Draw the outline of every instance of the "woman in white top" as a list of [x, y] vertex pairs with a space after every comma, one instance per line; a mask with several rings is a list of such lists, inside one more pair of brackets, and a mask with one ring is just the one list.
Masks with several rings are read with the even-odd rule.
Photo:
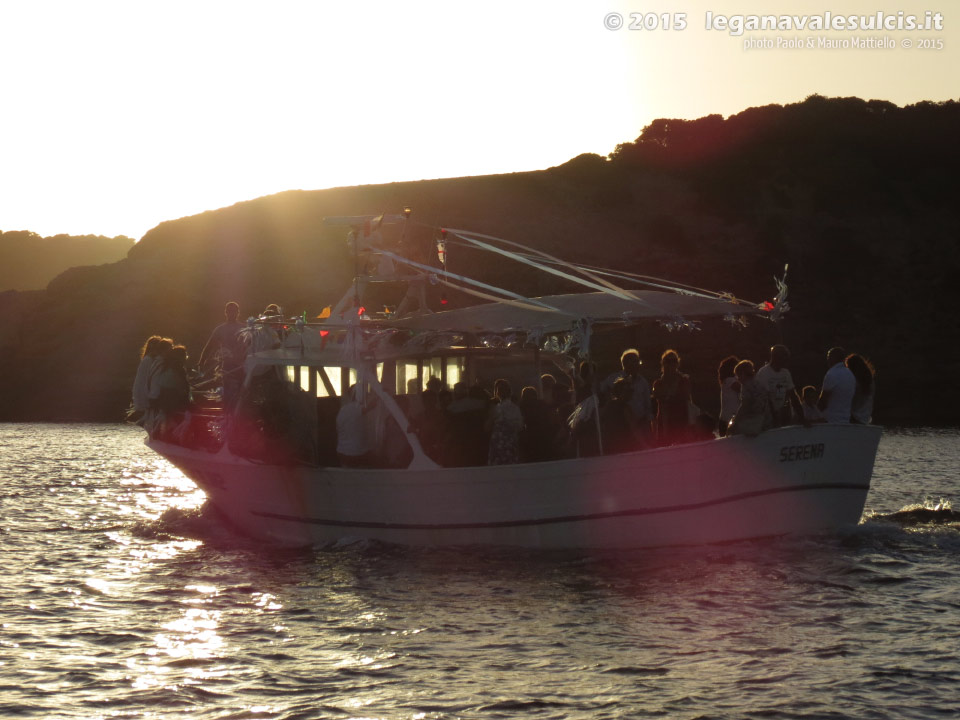
[[861, 424], [871, 424], [875, 390], [875, 371], [870, 361], [857, 354], [851, 354], [846, 357], [845, 365], [853, 374], [856, 379], [856, 388], [851, 405], [851, 422]]
[[150, 378], [157, 364], [162, 337], [154, 335], [149, 338], [144, 345], [141, 352], [141, 358], [132, 389], [132, 395], [133, 409], [142, 414], [149, 408], [149, 384]]
[[512, 389], [507, 379], [497, 379], [494, 385], [494, 396], [499, 402], [491, 408], [487, 419], [486, 428], [490, 433], [488, 460], [488, 465], [511, 464], [519, 462], [519, 444], [520, 434], [524, 427], [524, 421], [522, 411], [512, 400]]
[[736, 413], [740, 403], [740, 384], [734, 373], [734, 369], [739, 361], [737, 357], [732, 355], [722, 360], [718, 368], [718, 380], [721, 396], [718, 433], [722, 437], [726, 435], [729, 423]]
[[753, 363], [749, 360], [742, 360], [736, 366], [735, 373], [741, 387], [739, 406], [737, 412], [730, 424], [729, 434], [742, 434], [750, 437], [754, 437], [772, 426], [770, 407], [767, 391], [756, 379]]

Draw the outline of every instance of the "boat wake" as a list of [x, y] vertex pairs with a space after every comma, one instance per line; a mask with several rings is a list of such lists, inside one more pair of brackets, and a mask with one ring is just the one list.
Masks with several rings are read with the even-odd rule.
[[928, 500], [921, 503], [907, 505], [896, 511], [887, 513], [867, 512], [859, 525], [837, 536], [842, 547], [856, 551], [913, 552], [941, 554], [945, 551], [951, 554], [960, 552], [960, 512], [953, 510], [948, 500]]
[[960, 512], [953, 510], [950, 501], [941, 498], [937, 500], [927, 499], [922, 503], [907, 505], [897, 511], [885, 514], [879, 513], [869, 513], [866, 518], [866, 522], [892, 522], [907, 528], [921, 528], [929, 526], [940, 526], [953, 527], [960, 531]]
[[187, 509], [174, 507], [168, 509], [155, 519], [137, 522], [131, 529], [131, 533], [136, 537], [147, 539], [166, 540], [181, 539], [198, 540], [210, 545], [235, 547], [246, 539], [236, 531], [217, 508], [207, 501], [198, 508]]

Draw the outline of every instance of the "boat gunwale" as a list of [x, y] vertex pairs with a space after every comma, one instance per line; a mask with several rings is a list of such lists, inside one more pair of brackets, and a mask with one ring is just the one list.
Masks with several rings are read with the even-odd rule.
[[[377, 476], [392, 477], [410, 475], [423, 476], [441, 474], [447, 475], [485, 473], [510, 471], [512, 480], [539, 479], [532, 473], [515, 473], [517, 469], [529, 468], [534, 469], [548, 466], [582, 464], [612, 461], [620, 465], [631, 459], [644, 458], [660, 459], [694, 449], [718, 447], [717, 443], [750, 442], [787, 431], [802, 430], [812, 431], [818, 428], [842, 428], [873, 429], [877, 431], [878, 442], [883, 430], [882, 426], [847, 423], [819, 423], [814, 426], [792, 425], [769, 429], [754, 437], [735, 435], [673, 445], [647, 448], [630, 452], [495, 465], [453, 466], [437, 466], [391, 468], [326, 466], [301, 463], [287, 465], [255, 461], [231, 452], [226, 444], [216, 453], [149, 438], [144, 439], [145, 445], [169, 460], [167, 452], [161, 452], [162, 448], [176, 449], [168, 455], [188, 457], [192, 460], [201, 460], [222, 465], [255, 468], [265, 467], [293, 472], [313, 472], [351, 478], [351, 482], [368, 479], [372, 482]], [[502, 478], [492, 477], [473, 479], [472, 482], [502, 483]], [[663, 467], [677, 463], [662, 462], [648, 467]], [[424, 480], [415, 484], [441, 484], [437, 481]], [[442, 484], [448, 484], [451, 480], [443, 480]]]

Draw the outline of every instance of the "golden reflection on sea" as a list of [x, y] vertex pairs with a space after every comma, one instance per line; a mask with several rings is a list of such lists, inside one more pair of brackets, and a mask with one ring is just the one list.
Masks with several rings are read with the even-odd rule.
[[958, 431], [890, 432], [882, 440], [866, 521], [848, 534], [609, 555], [549, 554], [473, 549], [417, 549], [359, 543], [309, 551], [285, 551], [236, 535], [183, 475], [144, 449], [140, 429], [110, 426], [0, 426], [0, 477], [5, 481], [0, 518], [0, 718], [79, 720], [129, 718], [220, 720], [224, 718], [449, 718], [559, 717], [582, 720], [616, 716], [722, 717], [801, 713], [808, 717], [890, 715], [924, 718], [956, 716], [958, 623], [960, 523], [948, 503], [960, 497]]
[[125, 515], [136, 515], [146, 519], [156, 519], [166, 511], [172, 508], [190, 510], [199, 508], [206, 499], [205, 493], [180, 471], [162, 458], [149, 456], [134, 463], [124, 470], [120, 484], [127, 490], [119, 495], [120, 502], [117, 507], [118, 512]]
[[[189, 584], [182, 588], [187, 597], [179, 601], [182, 606], [177, 616], [159, 624], [152, 646], [144, 649], [141, 655], [127, 659], [128, 678], [133, 689], [141, 690], [161, 687], [174, 690], [181, 684], [193, 684], [232, 673], [228, 664], [209, 664], [225, 654], [225, 643], [219, 631], [222, 612], [207, 607], [220, 591], [215, 586], [207, 584]], [[187, 513], [198, 511], [206, 499], [205, 494], [189, 479], [164, 459], [148, 456], [128, 463], [120, 478], [121, 491], [114, 495], [113, 512], [120, 516], [135, 518], [142, 523], [154, 523], [172, 511]], [[111, 577], [88, 578], [86, 585], [105, 594], [116, 594], [137, 586], [155, 570], [162, 571], [163, 566], [202, 547], [203, 541], [187, 539], [142, 538], [121, 530], [108, 532], [107, 536], [126, 552], [108, 559], [105, 568]]]
[[[220, 593], [216, 586], [204, 584], [187, 584], [183, 589], [187, 596], [179, 601], [182, 606], [178, 615], [159, 625], [161, 631], [153, 635], [153, 646], [145, 649], [142, 656], [128, 659], [127, 663], [132, 687], [141, 690], [160, 687], [174, 690], [181, 684], [198, 684], [206, 680], [228, 676], [236, 672], [229, 663], [216, 664], [216, 660], [226, 656], [226, 644], [220, 633], [222, 611], [207, 607]], [[178, 679], [175, 683], [168, 680], [171, 673]], [[190, 549], [194, 549], [201, 544], [197, 543]]]

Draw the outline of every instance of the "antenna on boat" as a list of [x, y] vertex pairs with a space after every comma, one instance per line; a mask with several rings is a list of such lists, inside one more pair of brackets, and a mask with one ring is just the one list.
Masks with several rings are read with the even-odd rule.
[[358, 307], [360, 301], [359, 278], [359, 239], [356, 231], [351, 231], [350, 235], [352, 239], [354, 258], [354, 305]]
[[412, 212], [412, 207], [409, 205], [404, 205], [402, 209], [402, 214], [404, 222], [399, 242], [399, 246], [401, 249], [407, 247], [407, 237], [410, 223], [410, 219]]
[[[447, 270], [447, 255], [446, 251], [447, 231], [445, 228], [440, 228], [440, 235], [436, 241], [437, 254], [445, 273]], [[446, 292], [445, 290], [441, 292], [440, 304], [446, 306], [448, 302]]]

